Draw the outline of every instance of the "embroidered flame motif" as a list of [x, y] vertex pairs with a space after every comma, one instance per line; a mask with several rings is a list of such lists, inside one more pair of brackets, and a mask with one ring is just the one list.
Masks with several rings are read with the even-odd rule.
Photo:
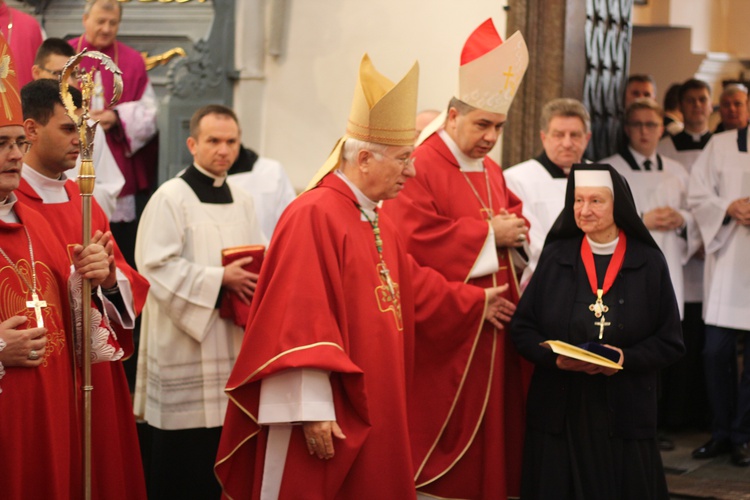
[[377, 265], [378, 275], [380, 277], [381, 285], [375, 288], [375, 293], [379, 310], [382, 312], [392, 311], [398, 331], [403, 331], [403, 323], [399, 287], [399, 283], [391, 282], [395, 293], [391, 295], [388, 281], [384, 272], [384, 264], [380, 263]]
[[2, 51], [0, 54], [0, 95], [5, 116], [9, 120], [13, 119], [13, 112], [14, 106], [9, 105], [8, 94], [9, 92], [13, 93], [12, 99], [20, 102], [20, 97], [17, 90], [13, 84], [8, 84], [7, 80], [12, 77], [15, 82], [16, 73], [15, 70], [11, 68], [11, 61], [7, 44], [2, 46]]
[[[61, 321], [62, 313], [59, 309], [60, 299], [59, 287], [52, 272], [46, 264], [36, 261], [38, 294], [41, 300], [46, 300], [48, 306], [42, 309], [45, 326], [47, 330], [47, 343], [42, 365], [47, 366], [51, 355], [60, 355], [65, 348], [66, 336], [64, 325]], [[18, 315], [27, 317], [29, 322], [20, 328], [31, 328], [36, 326], [36, 320], [34, 309], [26, 307], [26, 302], [31, 300], [31, 291], [10, 265], [0, 268], [0, 318], [6, 319]], [[27, 260], [21, 259], [17, 264], [19, 270], [29, 283], [33, 283], [31, 267]]]

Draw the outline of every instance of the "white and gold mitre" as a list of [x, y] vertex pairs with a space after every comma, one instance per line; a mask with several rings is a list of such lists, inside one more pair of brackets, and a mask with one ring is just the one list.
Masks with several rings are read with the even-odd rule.
[[359, 73], [345, 134], [337, 143], [324, 165], [316, 174], [307, 186], [306, 190], [315, 187], [323, 177], [338, 167], [340, 163], [342, 147], [347, 138], [393, 146], [411, 146], [414, 142], [416, 131], [415, 125], [416, 113], [419, 67], [417, 62], [396, 85], [376, 70], [369, 57], [366, 53], [360, 63]]
[[491, 19], [487, 19], [467, 39], [462, 52], [459, 73], [459, 90], [456, 97], [463, 102], [481, 110], [502, 114], [507, 114], [510, 106], [517, 92], [527, 68], [529, 59], [527, 46], [521, 33], [517, 32], [503, 42]]

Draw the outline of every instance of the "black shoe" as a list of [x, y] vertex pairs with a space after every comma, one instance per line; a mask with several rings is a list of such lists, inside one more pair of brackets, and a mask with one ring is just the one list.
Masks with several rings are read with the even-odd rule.
[[750, 466], [750, 447], [748, 443], [745, 443], [741, 445], [732, 445], [731, 450], [731, 460], [732, 464], [736, 466], [745, 467]]
[[712, 439], [692, 452], [692, 457], [696, 459], [704, 459], [713, 458], [730, 451], [730, 445], [728, 441], [717, 441]]
[[675, 449], [674, 442], [665, 435], [661, 433], [657, 433], [657, 446], [660, 451], [671, 451]]

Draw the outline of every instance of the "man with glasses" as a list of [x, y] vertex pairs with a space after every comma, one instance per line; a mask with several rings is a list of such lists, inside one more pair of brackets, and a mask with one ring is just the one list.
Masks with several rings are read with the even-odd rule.
[[[113, 239], [112, 255], [114, 259], [109, 276], [102, 286], [103, 293], [101, 299], [105, 306], [110, 324], [116, 330], [118, 343], [125, 349], [121, 356], [92, 364], [92, 383], [96, 388], [92, 398], [92, 430], [94, 475], [92, 485], [94, 497], [113, 499], [144, 499], [146, 494], [139, 447], [128, 384], [122, 359], [133, 354], [133, 327], [145, 301], [148, 288], [146, 280], [127, 264]], [[57, 83], [47, 78], [28, 83], [21, 91], [26, 136], [32, 147], [25, 156], [21, 182], [17, 194], [20, 200], [43, 214], [51, 224], [62, 249], [82, 241], [82, 211], [81, 194], [76, 183], [68, 175], [78, 160], [80, 147], [78, 130], [64, 108]], [[108, 220], [96, 202], [92, 202], [92, 230], [110, 234]], [[69, 88], [75, 102], [80, 107], [81, 95], [77, 89]], [[120, 484], [121, 488], [110, 488]]]
[[[94, 137], [93, 162], [96, 172], [95, 185], [93, 195], [108, 218], [112, 216], [115, 208], [118, 196], [124, 185], [125, 180], [109, 148], [103, 130], [97, 127]], [[64, 40], [57, 38], [48, 38], [42, 44], [37, 52], [32, 71], [33, 80], [48, 79], [58, 81], [68, 60], [75, 55], [75, 50]], [[80, 156], [74, 168], [67, 172], [67, 176], [73, 180], [77, 177], [80, 167]], [[71, 82], [75, 86], [77, 82]]]
[[539, 156], [504, 170], [505, 178], [511, 191], [523, 201], [523, 214], [531, 223], [529, 232], [530, 240], [530, 252], [529, 265], [524, 271], [521, 281], [522, 286], [527, 283], [536, 266], [547, 234], [563, 207], [568, 174], [573, 164], [580, 163], [591, 136], [589, 113], [580, 101], [568, 98], [560, 98], [549, 101], [542, 109], [540, 123], [541, 127], [540, 134], [543, 150]]
[[416, 337], [424, 336], [424, 342], [449, 337], [456, 345], [471, 344], [459, 327], [480, 328], [485, 319], [499, 325], [500, 307], [508, 304], [499, 297], [506, 286], [487, 290], [459, 283], [449, 284], [437, 273], [417, 265], [398, 239], [394, 220], [379, 212], [379, 201], [395, 198], [416, 174], [412, 158], [419, 68], [415, 64], [402, 80], [395, 84], [378, 72], [366, 54], [361, 63], [355, 94], [345, 133], [306, 191], [292, 202], [281, 217], [263, 266], [241, 352], [226, 388], [230, 401], [216, 468], [226, 498], [266, 498], [415, 499], [414, 469], [411, 458], [408, 416]]
[[[43, 215], [19, 200], [15, 193], [20, 183], [24, 155], [28, 149], [13, 61], [6, 59], [8, 70], [0, 75], [0, 230], [0, 413], [2, 420], [0, 427], [0, 463], [3, 469], [0, 479], [0, 490], [4, 498], [83, 498], [80, 415], [75, 378], [75, 342], [71, 327], [68, 279], [72, 262], [80, 275], [91, 280], [94, 290], [109, 274], [107, 238], [97, 233], [88, 247], [73, 245], [68, 253], [57, 241], [55, 233]], [[0, 35], [0, 53], [7, 54], [7, 45]]]

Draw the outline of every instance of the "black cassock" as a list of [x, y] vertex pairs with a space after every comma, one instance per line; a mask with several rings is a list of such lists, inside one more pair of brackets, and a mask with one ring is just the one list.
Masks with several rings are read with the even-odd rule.
[[[604, 315], [607, 323], [600, 341], [598, 320], [588, 306], [595, 302], [580, 255], [581, 236], [549, 242], [545, 247], [534, 275], [521, 299], [510, 326], [510, 333], [520, 353], [535, 364], [527, 405], [527, 432], [524, 449], [522, 499], [609, 499], [668, 499], [662, 463], [656, 443], [657, 371], [678, 359], [684, 352], [678, 309], [665, 260], [659, 250], [635, 238], [628, 238], [623, 265], [612, 287], [603, 300], [610, 310]], [[557, 355], [538, 344], [553, 338], [577, 345], [592, 340], [622, 348], [624, 355], [623, 370], [611, 376], [586, 374], [557, 369], [555, 362]], [[595, 260], [600, 288], [610, 256], [596, 256]]]

